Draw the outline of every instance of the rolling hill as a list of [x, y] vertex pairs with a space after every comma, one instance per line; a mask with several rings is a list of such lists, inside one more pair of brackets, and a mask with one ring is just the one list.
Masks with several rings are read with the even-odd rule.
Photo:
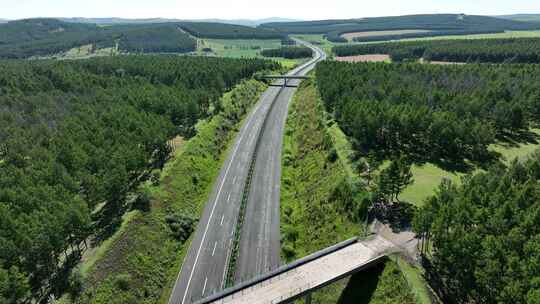
[[186, 20], [178, 19], [156, 18], [134, 19], [118, 18], [114, 17], [108, 18], [95, 18], [74, 17], [70, 18], [58, 18], [58, 19], [66, 22], [81, 23], [90, 23], [102, 25], [129, 24], [144, 24], [155, 23], [178, 22], [200, 22], [217, 23], [237, 25], [255, 27], [261, 24], [268, 23], [290, 22], [294, 22], [299, 20], [275, 17], [260, 19], [220, 19], [216, 18], [210, 19], [194, 19]]
[[515, 15], [510, 15], [494, 16], [496, 17], [504, 19], [519, 21], [530, 22], [540, 22], [540, 14], [513, 14]]
[[353, 19], [308, 21], [298, 22], [267, 23], [260, 26], [261, 28], [272, 29], [283, 33], [292, 34], [325, 34], [329, 40], [339, 42], [346, 42], [340, 35], [347, 33], [367, 31], [400, 30], [406, 29], [411, 30], [415, 29], [430, 30], [432, 34], [442, 31], [449, 33], [461, 34], [495, 32], [499, 32], [507, 30], [528, 30], [540, 28], [540, 23], [526, 22], [483, 16], [456, 14], [426, 14], [422, 15], [414, 15]]
[[179, 22], [136, 24], [117, 24], [108, 26], [86, 23], [67, 22], [56, 19], [43, 18], [12, 21], [0, 25], [0, 58], [23, 58], [56, 54], [85, 45], [92, 45], [92, 49], [119, 46], [119, 51], [128, 52], [172, 52], [181, 53], [193, 51], [196, 47], [196, 41], [191, 36], [204, 38], [239, 39], [281, 39], [283, 34], [270, 29], [258, 28], [236, 25], [205, 22]]
[[124, 25], [101, 27], [94, 24], [70, 23], [54, 19], [39, 18], [41, 19], [32, 19], [13, 21], [0, 25], [0, 58], [24, 58], [51, 55], [67, 51], [71, 49], [85, 45], [91, 45], [93, 49], [112, 47], [118, 45], [120, 51], [131, 52], [188, 52], [196, 49], [196, 41], [174, 24]]

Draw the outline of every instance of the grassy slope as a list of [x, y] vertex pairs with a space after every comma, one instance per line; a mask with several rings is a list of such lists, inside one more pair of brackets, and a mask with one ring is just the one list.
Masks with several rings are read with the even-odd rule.
[[264, 90], [265, 86], [258, 82], [251, 80], [240, 85], [223, 97], [222, 101], [225, 110], [211, 120], [199, 124], [197, 136], [188, 141], [183, 148], [176, 151], [175, 156], [166, 166], [157, 185], [149, 183], [143, 186], [144, 190], [151, 194], [152, 200], [149, 212], [137, 212], [126, 221], [110, 242], [103, 245], [109, 247], [108, 250], [99, 250], [102, 256], [91, 265], [82, 267], [85, 271], [85, 284], [87, 288], [78, 301], [85, 303], [166, 303], [169, 292], [190, 242], [182, 243], [173, 238], [164, 219], [167, 214], [180, 212], [199, 218], [221, 164], [226, 154], [226, 148], [231, 141], [239, 127], [239, 117], [243, 117], [250, 106], [258, 99], [258, 95]]
[[282, 240], [283, 255], [286, 261], [294, 260], [351, 237], [359, 233], [359, 225], [350, 220], [344, 213], [342, 200], [333, 194], [341, 183], [346, 182], [346, 173], [342, 164], [338, 160], [331, 161], [329, 156], [332, 145], [331, 139], [326, 132], [322, 109], [313, 86], [301, 88], [296, 94], [287, 121], [284, 143], [281, 210]]
[[[335, 195], [341, 183], [353, 181], [359, 179], [351, 168], [350, 158], [352, 150], [345, 136], [335, 124], [327, 128], [322, 107], [315, 86], [304, 83], [296, 94], [290, 109], [286, 127], [283, 163], [281, 215], [283, 256], [287, 261], [301, 257], [342, 240], [361, 233], [362, 226], [349, 218], [343, 207], [344, 202], [341, 198], [346, 196]], [[328, 286], [313, 294], [313, 303], [336, 303], [337, 299], [342, 303], [397, 303], [404, 304], [415, 303], [414, 295], [407, 286], [407, 281], [395, 262], [388, 262], [379, 275], [373, 276], [371, 272], [362, 273]], [[366, 288], [364, 281], [373, 282], [374, 289]], [[337, 151], [338, 159], [333, 159], [333, 151]]]

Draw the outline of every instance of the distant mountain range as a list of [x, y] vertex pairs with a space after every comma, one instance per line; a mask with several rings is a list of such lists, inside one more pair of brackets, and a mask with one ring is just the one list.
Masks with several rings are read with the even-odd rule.
[[10, 20], [5, 19], [1, 19], [0, 17], [0, 23], [5, 23], [9, 21]]
[[229, 24], [248, 26], [254, 27], [264, 23], [294, 22], [299, 20], [274, 17], [262, 19], [216, 19], [218, 18], [210, 19], [190, 19], [192, 20], [180, 19], [154, 18], [140, 19], [113, 18], [92, 18], [75, 17], [71, 18], [57, 18], [57, 19], [68, 22], [79, 23], [89, 23], [102, 25], [123, 24], [142, 24], [155, 23], [178, 22], [192, 21], [203, 22], [213, 22]]
[[507, 15], [495, 16], [495, 17], [512, 20], [519, 21], [526, 21], [530, 22], [531, 21], [536, 21], [534, 22], [540, 21], [540, 14], [515, 14], [513, 15]]

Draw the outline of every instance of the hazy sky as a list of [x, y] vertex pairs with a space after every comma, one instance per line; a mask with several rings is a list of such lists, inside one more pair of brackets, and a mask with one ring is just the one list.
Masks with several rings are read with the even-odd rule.
[[162, 17], [184, 19], [217, 18], [231, 19], [236, 18], [246, 18], [253, 19], [278, 16], [283, 17], [303, 19], [347, 18], [358, 17], [398, 15], [420, 13], [458, 13], [491, 15], [521, 13], [540, 13], [540, 0], [399, 0], [380, 0], [376, 1], [356, 0], [0, 0], [0, 18], [15, 19], [33, 17], [113, 17], [136, 18]]

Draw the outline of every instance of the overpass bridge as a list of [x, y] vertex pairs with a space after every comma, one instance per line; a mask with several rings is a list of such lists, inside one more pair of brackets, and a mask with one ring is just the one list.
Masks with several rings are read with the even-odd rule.
[[309, 296], [311, 292], [378, 263], [384, 260], [388, 254], [399, 250], [394, 244], [380, 236], [376, 236], [360, 242], [356, 238], [348, 240], [313, 254], [290, 264], [281, 267], [269, 273], [256, 277], [251, 280], [220, 292], [194, 303], [198, 304], [230, 304], [266, 304], [287, 303], [304, 296]]
[[279, 81], [273, 82], [270, 86], [295, 87], [297, 87], [298, 83], [291, 85], [290, 82], [292, 80], [299, 80], [310, 79], [311, 77], [303, 75], [265, 75], [260, 77], [260, 79], [273, 80], [282, 80], [281, 84]]

